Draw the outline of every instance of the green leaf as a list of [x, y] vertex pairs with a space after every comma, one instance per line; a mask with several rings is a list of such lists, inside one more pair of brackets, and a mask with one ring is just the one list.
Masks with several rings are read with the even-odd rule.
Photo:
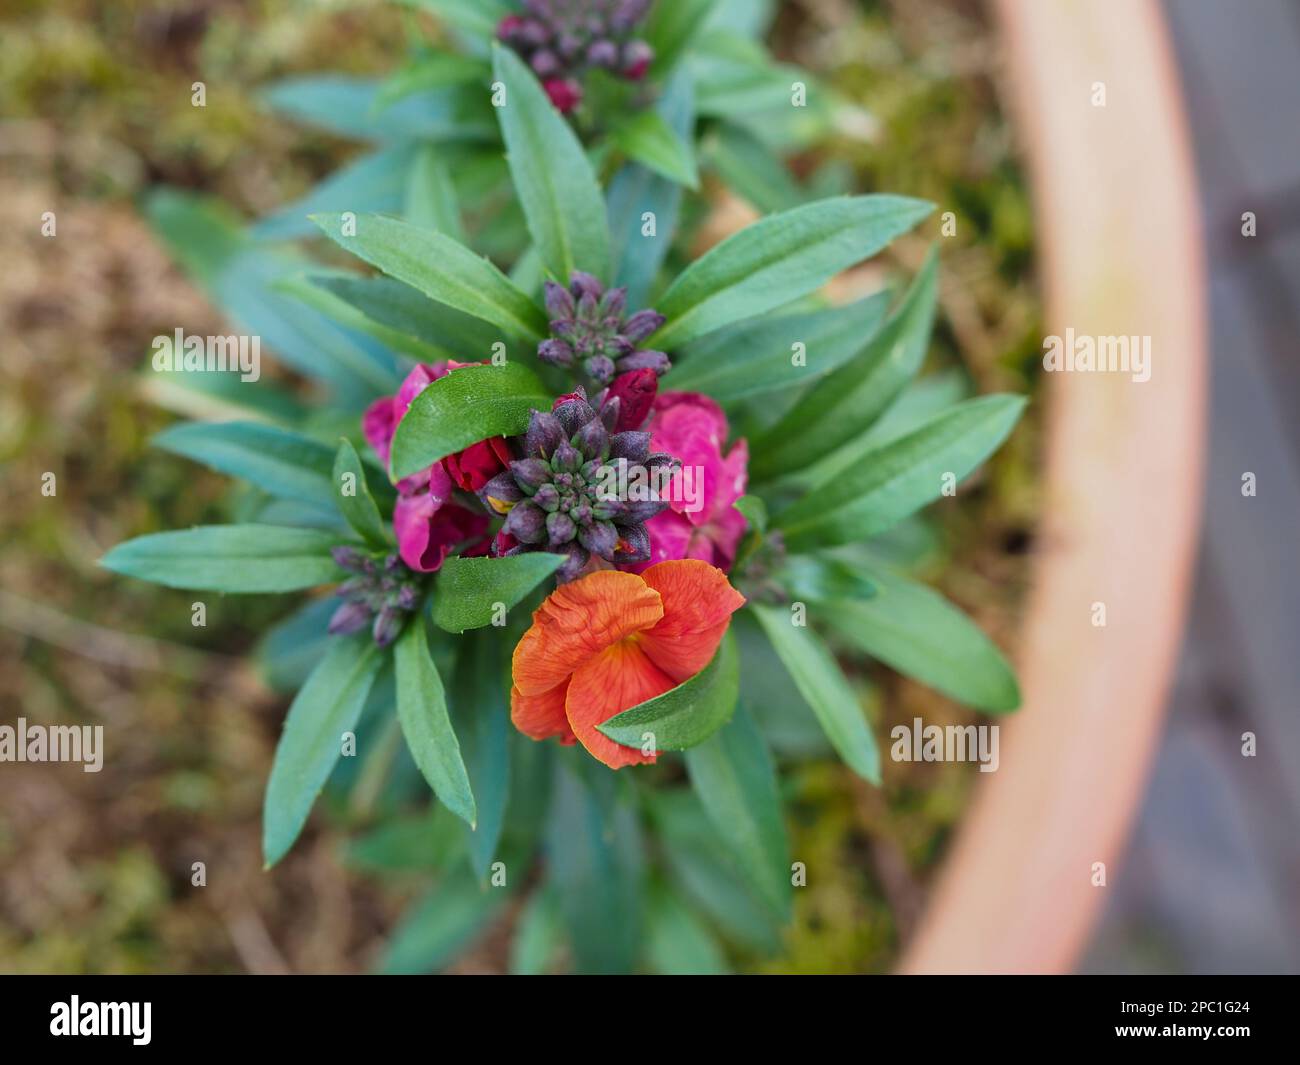
[[631, 747], [641, 748], [645, 732], [652, 733], [655, 749], [677, 751], [701, 744], [726, 724], [735, 709], [739, 688], [738, 658], [733, 640], [729, 634], [723, 638], [713, 659], [701, 672], [671, 690], [619, 713], [596, 727], [615, 742]]
[[565, 561], [564, 555], [541, 551], [500, 558], [482, 557], [455, 557], [447, 559], [439, 572], [433, 603], [433, 621], [441, 628], [454, 633], [494, 624], [495, 604], [503, 604], [505, 610], [512, 608]]
[[[614, 265], [614, 284], [627, 287], [629, 307], [644, 307], [673, 240], [681, 204], [682, 186], [636, 163], [628, 163], [619, 169], [609, 184], [607, 198], [612, 261]], [[680, 139], [691, 140], [694, 135], [695, 118], [693, 86], [685, 69], [678, 69], [668, 81], [655, 107]], [[655, 219], [654, 233], [645, 233], [645, 216], [648, 211]]]
[[505, 86], [505, 103], [497, 111], [512, 176], [534, 242], [552, 276], [566, 284], [573, 269], [582, 270], [608, 281], [609, 253], [604, 203], [597, 180], [580, 142], [569, 125], [552, 104], [534, 75], [513, 50], [494, 44], [493, 61], [495, 78]]
[[479, 365], [460, 368], [429, 384], [416, 396], [395, 431], [390, 454], [390, 474], [395, 482], [429, 467], [433, 462], [490, 437], [520, 435], [526, 431], [532, 409], [550, 410], [552, 400], [535, 373], [520, 363], [508, 362], [502, 365]]
[[710, 930], [668, 889], [660, 887], [651, 893], [647, 912], [648, 932], [647, 952], [652, 970], [662, 975], [721, 975], [730, 971], [721, 948]]
[[486, 877], [500, 845], [511, 787], [511, 773], [509, 703], [502, 656], [510, 649], [495, 631], [489, 634], [477, 634], [464, 638], [453, 679], [451, 702], [454, 726], [460, 742], [477, 808], [477, 822], [472, 832], [467, 830], [470, 864], [480, 881]]
[[734, 616], [731, 628], [735, 636], [741, 661], [741, 701], [754, 718], [765, 738], [777, 755], [803, 761], [833, 757], [834, 753], [818, 720], [784, 665], [774, 653], [770, 642], [757, 621], [749, 611], [742, 610]]
[[99, 562], [114, 572], [174, 588], [241, 593], [265, 593], [292, 591], [337, 581], [342, 574], [330, 556], [330, 549], [339, 543], [339, 534], [331, 531], [255, 524], [207, 526], [145, 535], [115, 546]]
[[384, 80], [375, 96], [373, 109], [379, 111], [413, 94], [469, 83], [486, 84], [488, 70], [481, 60], [448, 52], [435, 52], [422, 55]]
[[425, 623], [421, 616], [410, 621], [396, 643], [395, 652], [397, 713], [408, 747], [415, 762], [441, 802], [473, 828], [476, 822], [477, 813], [468, 774], [462, 758], [459, 743], [449, 717], [444, 689], [437, 669], [429, 653]]
[[[390, 546], [391, 539], [374, 498], [367, 484], [366, 473], [360, 458], [351, 442], [344, 438], [340, 443], [334, 462], [332, 475], [336, 501], [340, 510], [352, 528], [374, 547], [383, 548]], [[345, 480], [350, 477], [348, 484], [352, 490], [350, 495], [344, 491]]]
[[412, 164], [407, 183], [404, 214], [409, 222], [441, 232], [464, 245], [466, 240], [454, 185], [449, 167], [436, 146], [427, 145], [418, 152]]
[[379, 972], [390, 975], [430, 973], [443, 968], [476, 940], [502, 909], [509, 895], [505, 888], [483, 888], [464, 872], [447, 876], [431, 890], [419, 904], [411, 909], [394, 930], [379, 964]]
[[515, 936], [511, 944], [509, 972], [513, 975], [536, 975], [545, 973], [563, 944], [563, 924], [559, 901], [549, 884], [533, 892], [521, 913]]
[[610, 135], [615, 146], [627, 156], [659, 174], [692, 189], [698, 189], [698, 175], [693, 148], [673, 129], [662, 115], [653, 110], [643, 110], [615, 126]]
[[334, 491], [330, 479], [334, 455], [329, 447], [313, 439], [262, 423], [237, 421], [225, 423], [192, 422], [174, 425], [157, 434], [151, 442], [159, 448], [201, 463], [213, 469], [246, 480], [274, 496], [332, 508], [334, 503]]
[[268, 869], [286, 854], [298, 836], [319, 793], [340, 755], [345, 733], [354, 732], [367, 697], [384, 659], [367, 631], [347, 637], [337, 638], [291, 704], [276, 751], [265, 795], [263, 818], [263, 854]]
[[634, 967], [639, 951], [642, 908], [642, 869], [641, 840], [637, 819], [627, 803], [620, 800], [617, 780], [608, 772], [582, 780], [573, 769], [559, 765], [548, 827], [548, 874], [557, 889], [569, 933], [576, 969], [582, 973], [627, 973]]
[[258, 643], [255, 654], [260, 676], [276, 692], [294, 692], [300, 688], [324, 654], [331, 640], [327, 632], [328, 622], [339, 605], [339, 600], [331, 595], [311, 600], [268, 630]]
[[862, 435], [893, 402], [919, 370], [928, 347], [937, 297], [937, 254], [932, 250], [897, 311], [877, 336], [856, 347], [861, 352], [817, 384], [805, 397], [755, 444], [751, 475], [760, 480], [805, 466]]
[[805, 626], [796, 626], [786, 610], [760, 605], [751, 605], [751, 609], [801, 694], [816, 715], [832, 745], [846, 764], [861, 777], [878, 785], [880, 781], [880, 760], [878, 750], [857, 698], [834, 658], [814, 633]]
[[516, 11], [506, 0], [400, 0], [404, 4], [429, 11], [453, 27], [481, 37], [490, 39], [495, 36], [497, 26], [502, 18]]
[[356, 215], [354, 236], [345, 234], [343, 214], [317, 214], [311, 218], [333, 241], [392, 277], [420, 291], [433, 300], [500, 327], [504, 332], [536, 341], [545, 336], [546, 320], [540, 309], [490, 261], [474, 253], [446, 235], [402, 221], [373, 214]]
[[832, 632], [867, 654], [965, 704], [994, 714], [1015, 710], [1021, 702], [1015, 674], [1000, 651], [975, 624], [939, 594], [883, 567], [864, 567], [879, 593], [868, 601], [830, 601], [817, 614]]
[[785, 304], [818, 289], [838, 272], [878, 252], [897, 236], [906, 232], [932, 211], [931, 203], [886, 194], [826, 199], [766, 217], [726, 239], [688, 267], [655, 304], [668, 323], [654, 335], [654, 347], [669, 351], [716, 329]]
[[1022, 396], [992, 395], [967, 401], [928, 421], [918, 429], [863, 455], [855, 469], [840, 474], [833, 482], [816, 485], [797, 502], [774, 517], [773, 525], [782, 531], [788, 548], [796, 552], [864, 539], [882, 531], [940, 496], [948, 474], [960, 481], [988, 457], [1010, 433], [1027, 401]]
[[424, 361], [451, 359], [462, 362], [484, 361], [492, 355], [494, 343], [504, 342], [501, 328], [428, 298], [406, 284], [386, 277], [314, 276], [298, 280], [296, 288], [302, 298], [331, 316], [377, 337], [385, 343]]
[[767, 315], [718, 331], [685, 347], [669, 372], [667, 383], [673, 389], [704, 392], [724, 404], [756, 394], [797, 388], [823, 377], [852, 358], [878, 330], [884, 318], [888, 297], [882, 292], [845, 306], [797, 314]]
[[708, 816], [725, 840], [741, 869], [773, 911], [788, 918], [792, 903], [790, 859], [773, 761], [761, 735], [748, 712], [742, 706], [730, 724], [708, 741], [686, 752], [685, 759], [691, 782]]
[[656, 75], [671, 68], [704, 24], [714, 8], [716, 0], [672, 0], [672, 2], [659, 2], [654, 4], [644, 24], [641, 34], [654, 51], [653, 70]]
[[761, 212], [766, 214], [793, 208], [806, 198], [785, 164], [755, 135], [739, 125], [723, 122], [707, 148], [706, 161], [713, 166], [729, 188], [740, 195]]
[[372, 872], [436, 872], [446, 870], [463, 852], [462, 823], [444, 806], [435, 804], [430, 812], [414, 816], [392, 817], [350, 842], [344, 859], [349, 866]]
[[862, 572], [862, 567], [853, 565], [842, 559], [824, 555], [792, 555], [787, 557], [772, 578], [784, 586], [792, 600], [810, 600], [815, 602], [872, 598], [877, 590], [874, 582]]
[[733, 505], [745, 518], [751, 530], [761, 535], [766, 532], [768, 521], [768, 514], [766, 505], [760, 496], [748, 494], [737, 499]]

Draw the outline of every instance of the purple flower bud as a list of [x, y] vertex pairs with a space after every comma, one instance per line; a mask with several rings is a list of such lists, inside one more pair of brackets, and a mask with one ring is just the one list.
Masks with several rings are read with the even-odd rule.
[[604, 291], [603, 286], [599, 280], [591, 274], [581, 271], [573, 271], [570, 276], [570, 290], [575, 298], [580, 301], [585, 297], [591, 297], [593, 310]]
[[552, 513], [559, 507], [560, 493], [554, 484], [548, 483], [540, 486], [533, 495], [532, 502], [548, 513]]
[[621, 331], [623, 336], [634, 342], [644, 339], [659, 329], [665, 322], [665, 316], [651, 309], [643, 309], [630, 316], [625, 322]]
[[546, 524], [549, 546], [556, 547], [573, 540], [577, 530], [576, 526], [572, 518], [567, 514], [558, 511], [547, 515]]
[[359, 573], [363, 572], [366, 558], [357, 548], [345, 545], [340, 545], [331, 549], [331, 555], [336, 565], [347, 571]]
[[592, 553], [611, 561], [618, 544], [618, 536], [613, 524], [607, 521], [597, 521], [578, 530], [578, 539], [580, 544]]
[[602, 354], [589, 359], [584, 363], [584, 368], [590, 377], [601, 385], [607, 385], [615, 377], [616, 369], [614, 361]]
[[635, 40], [624, 46], [621, 73], [630, 80], [637, 81], [644, 76], [654, 58], [653, 50], [645, 41]]
[[627, 292], [626, 287], [617, 287], [607, 291], [601, 299], [599, 308], [602, 318], [613, 319], [611, 325], [616, 329], [622, 319], [623, 314], [626, 308], [626, 300]]
[[613, 433], [617, 426], [621, 409], [621, 400], [617, 395], [602, 402], [598, 406], [600, 418], [608, 433]]
[[547, 280], [544, 285], [544, 294], [545, 304], [548, 314], [555, 319], [567, 320], [573, 318], [576, 310], [576, 305], [574, 296], [567, 288], [553, 281]]
[[649, 469], [653, 469], [663, 467], [680, 467], [680, 461], [674, 456], [661, 452], [651, 454], [644, 460], [644, 465]]
[[486, 508], [494, 514], [501, 515], [508, 513], [512, 505], [524, 498], [524, 493], [512, 472], [503, 471], [492, 478], [478, 490], [477, 496]]
[[663, 376], [671, 367], [671, 361], [665, 353], [653, 350], [638, 350], [620, 359], [618, 363], [619, 374], [641, 369], [652, 369], [659, 376]]
[[503, 524], [502, 531], [513, 536], [522, 543], [541, 543], [546, 537], [546, 513], [537, 506], [528, 501], [515, 504]]
[[562, 339], [550, 338], [539, 343], [537, 354], [540, 360], [548, 364], [563, 368], [571, 367], [574, 362], [574, 352], [572, 346]]
[[669, 505], [666, 501], [654, 500], [639, 500], [628, 502], [623, 519], [625, 523], [639, 524], [648, 521], [661, 512]]
[[599, 296], [588, 291], [581, 294], [577, 306], [577, 320], [582, 323], [595, 324], [598, 318]]
[[609, 435], [602, 422], [593, 415], [593, 417], [574, 434], [573, 441], [574, 446], [589, 460], [603, 458], [609, 445]]
[[347, 635], [358, 631], [363, 628], [370, 622], [371, 612], [362, 602], [344, 602], [335, 610], [328, 624], [328, 633], [335, 635]]
[[385, 647], [389, 645], [395, 640], [401, 629], [405, 619], [401, 611], [391, 606], [384, 606], [375, 617], [372, 632], [374, 642], [381, 647]]
[[560, 72], [562, 68], [558, 56], [553, 52], [543, 48], [534, 52], [530, 60], [530, 65], [539, 78], [549, 78]]
[[633, 463], [643, 464], [647, 462], [651, 437], [651, 433], [643, 431], [630, 430], [615, 434], [610, 439], [610, 456], [624, 458]]
[[419, 590], [417, 586], [410, 584], [401, 586], [396, 596], [395, 605], [399, 608], [408, 612], [414, 610], [419, 602]]
[[616, 499], [602, 499], [595, 501], [591, 507], [593, 518], [598, 521], [609, 521], [622, 524], [627, 522], [627, 505], [624, 501]]
[[562, 426], [552, 413], [533, 410], [525, 440], [525, 450], [529, 456], [549, 458], [561, 441], [565, 439], [565, 433]]
[[618, 65], [619, 59], [619, 50], [615, 42], [608, 39], [601, 39], [593, 42], [588, 48], [586, 54], [586, 61], [590, 66], [611, 69]]
[[587, 424], [595, 420], [596, 416], [595, 412], [585, 400], [579, 399], [571, 399], [559, 403], [552, 412], [561, 425], [566, 437], [571, 437]]
[[589, 561], [589, 552], [574, 540], [565, 545], [563, 553], [567, 555], [567, 559], [557, 572], [557, 579], [559, 583], [565, 583], [578, 577]]
[[552, 472], [547, 462], [541, 459], [531, 457], [511, 462], [509, 471], [519, 489], [526, 494], [530, 494], [551, 480]]
[[584, 460], [583, 455], [566, 440], [556, 448], [551, 461], [552, 468], [557, 472], [570, 473], [576, 472], [581, 466]]
[[648, 561], [651, 555], [650, 537], [644, 525], [640, 524], [623, 525], [619, 530], [621, 534], [617, 548], [611, 560], [617, 564]]

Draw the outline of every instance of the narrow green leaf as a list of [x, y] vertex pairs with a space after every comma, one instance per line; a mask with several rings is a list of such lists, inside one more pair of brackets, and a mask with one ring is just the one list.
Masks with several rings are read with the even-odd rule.
[[690, 748], [702, 743], [726, 724], [735, 709], [739, 688], [739, 665], [734, 642], [729, 633], [723, 639], [713, 659], [700, 673], [667, 692], [623, 711], [598, 726], [599, 730], [617, 743], [639, 748], [643, 745], [645, 733], [652, 733], [655, 749], [676, 751]]
[[648, 932], [647, 951], [651, 968], [660, 975], [722, 975], [730, 971], [723, 953], [712, 933], [672, 892], [661, 886], [651, 893], [647, 914]]
[[481, 60], [448, 52], [435, 52], [422, 55], [384, 80], [374, 99], [373, 110], [379, 111], [413, 94], [474, 82], [486, 84], [488, 72], [485, 65]]
[[255, 654], [260, 676], [276, 692], [295, 692], [306, 680], [327, 649], [330, 639], [327, 630], [329, 620], [339, 605], [339, 600], [331, 595], [311, 600], [266, 631], [258, 643]]
[[787, 210], [796, 206], [806, 198], [785, 164], [753, 133], [738, 124], [723, 122], [706, 149], [706, 162], [711, 164], [728, 186], [764, 214]]
[[365, 214], [355, 216], [355, 230], [345, 230], [343, 214], [312, 215], [312, 219], [330, 238], [352, 253], [436, 301], [498, 326], [508, 333], [536, 341], [545, 335], [546, 321], [539, 307], [525, 294], [518, 290], [496, 266], [446, 235], [381, 215]]
[[335, 457], [332, 478], [338, 507], [352, 528], [374, 547], [383, 548], [390, 545], [391, 539], [374, 498], [367, 484], [366, 473], [360, 458], [351, 442], [343, 438]]
[[500, 632], [464, 637], [453, 678], [451, 708], [454, 726], [461, 745], [477, 809], [477, 820], [473, 831], [466, 830], [471, 867], [480, 881], [485, 879], [492, 863], [498, 856], [511, 788], [511, 773], [509, 704], [503, 657], [511, 648], [500, 639]]
[[874, 582], [862, 572], [862, 567], [829, 555], [792, 555], [787, 557], [772, 578], [784, 586], [792, 600], [822, 602], [830, 600], [851, 600], [872, 598], [877, 590]]
[[738, 498], [733, 505], [746, 519], [751, 530], [755, 531], [760, 535], [766, 532], [768, 521], [768, 513], [766, 505], [761, 497], [750, 494]]
[[447, 875], [405, 916], [394, 930], [378, 966], [380, 973], [391, 975], [408, 975], [434, 972], [446, 966], [475, 941], [501, 910], [510, 894], [506, 889], [481, 887], [465, 872]]
[[597, 180], [580, 142], [569, 125], [552, 104], [534, 75], [512, 49], [493, 45], [494, 76], [505, 88], [505, 102], [497, 111], [512, 177], [527, 219], [528, 229], [550, 273], [565, 283], [574, 269], [583, 270], [607, 281], [609, 273], [609, 252], [604, 203]]
[[672, 2], [659, 2], [654, 4], [645, 22], [642, 33], [654, 51], [653, 70], [656, 75], [670, 69], [703, 26], [714, 8], [716, 0], [672, 0]]
[[547, 972], [553, 959], [563, 944], [563, 924], [559, 901], [550, 885], [546, 885], [531, 894], [520, 916], [516, 934], [511, 944], [509, 972], [513, 975], [538, 975]]
[[614, 145], [628, 157], [669, 179], [693, 189], [698, 188], [698, 174], [693, 148], [675, 132], [662, 115], [653, 110], [643, 110], [613, 127], [610, 135]]
[[263, 850], [266, 867], [272, 866], [286, 854], [298, 836], [319, 793], [341, 753], [345, 733], [354, 732], [369, 691], [384, 660], [367, 631], [347, 637], [336, 637], [326, 654], [291, 704], [277, 748], [265, 796], [263, 816]]
[[818, 383], [805, 397], [754, 445], [753, 477], [762, 479], [805, 466], [862, 435], [894, 401], [919, 370], [928, 348], [937, 297], [937, 255], [933, 249], [896, 312], [878, 335], [856, 348], [861, 352]]
[[502, 365], [467, 366], [456, 370], [429, 384], [417, 395], [395, 431], [390, 454], [390, 474], [395, 482], [427, 468], [434, 462], [479, 441], [496, 436], [512, 436], [525, 433], [532, 409], [550, 410], [552, 400], [535, 373], [520, 363], [508, 362]]
[[339, 543], [339, 534], [331, 531], [255, 524], [207, 526], [145, 535], [115, 546], [99, 562], [114, 572], [174, 588], [242, 593], [266, 593], [299, 590], [339, 580], [341, 572], [330, 557], [330, 548]]
[[[382, 276], [364, 277], [328, 275], [300, 279], [300, 295], [325, 313], [372, 334], [387, 344], [420, 360], [454, 359], [461, 362], [485, 361], [493, 354], [493, 344], [504, 341], [502, 328], [427, 298], [404, 283]], [[314, 289], [325, 298], [312, 298], [308, 289]]]
[[456, 193], [449, 166], [440, 154], [438, 146], [428, 145], [419, 150], [412, 163], [406, 190], [405, 213], [407, 221], [445, 234], [463, 245], [466, 241]]
[[1015, 674], [1000, 651], [976, 625], [937, 592], [882, 567], [864, 567], [879, 593], [869, 600], [827, 602], [817, 614], [833, 632], [863, 652], [965, 704], [992, 713], [1012, 712], [1021, 702]]
[[414, 618], [408, 623], [395, 648], [397, 714], [412, 757], [441, 802], [473, 828], [476, 822], [477, 813], [468, 774], [461, 756], [460, 746], [450, 721], [443, 684], [428, 649], [426, 629], [423, 618]]
[[932, 211], [931, 203], [886, 194], [826, 199], [766, 217], [726, 239], [688, 267], [655, 305], [668, 322], [653, 338], [654, 346], [669, 351], [725, 325], [766, 312], [816, 290], [840, 271], [877, 253], [896, 237], [908, 231]]
[[626, 802], [619, 799], [618, 784], [611, 774], [581, 780], [574, 770], [560, 764], [557, 771], [547, 836], [549, 878], [555, 884], [568, 928], [576, 969], [581, 973], [627, 973], [634, 967], [640, 946], [643, 865], [638, 821]]
[[769, 906], [778, 914], [788, 918], [792, 903], [790, 859], [773, 761], [761, 735], [748, 712], [742, 707], [730, 723], [707, 742], [687, 751], [685, 758], [692, 785], [709, 817], [724, 839], [743, 871]]
[[817, 717], [829, 740], [846, 764], [861, 777], [878, 785], [880, 781], [880, 761], [878, 749], [858, 701], [834, 658], [815, 634], [806, 627], [793, 624], [790, 614], [783, 610], [763, 605], [751, 605], [751, 609], [802, 695]]
[[457, 633], [494, 624], [499, 611], [509, 611], [539, 584], [555, 572], [564, 561], [565, 556], [548, 552], [530, 552], [508, 557], [448, 558], [439, 572], [433, 603], [433, 621], [446, 631]]
[[841, 474], [831, 483], [817, 485], [791, 506], [774, 517], [773, 524], [782, 531], [788, 548], [795, 552], [861, 540], [882, 531], [940, 496], [949, 474], [959, 482], [988, 457], [1010, 433], [1025, 405], [1024, 396], [992, 395], [967, 401], [924, 423], [920, 428], [863, 455], [857, 467]]
[[514, 12], [514, 8], [505, 0], [400, 0], [406, 5], [427, 10], [457, 29], [488, 39], [495, 37], [497, 26], [502, 18]]
[[674, 389], [704, 392], [724, 404], [756, 394], [800, 388], [843, 366], [873, 337], [884, 320], [888, 297], [882, 292], [847, 305], [798, 314], [765, 315], [719, 331], [686, 346], [669, 372], [666, 383]]

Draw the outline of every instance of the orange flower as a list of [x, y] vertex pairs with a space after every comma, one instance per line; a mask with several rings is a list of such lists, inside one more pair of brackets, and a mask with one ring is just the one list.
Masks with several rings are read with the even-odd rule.
[[712, 660], [733, 614], [745, 601], [722, 571], [700, 560], [675, 560], [653, 565], [640, 574], [612, 570], [600, 571], [561, 586], [534, 613], [533, 624], [520, 640], [513, 654], [512, 720], [518, 729], [536, 741], [557, 735], [564, 745], [579, 741], [594, 757], [614, 769], [633, 764], [655, 762], [655, 757], [609, 739], [595, 727], [624, 710], [670, 690], [699, 672]]

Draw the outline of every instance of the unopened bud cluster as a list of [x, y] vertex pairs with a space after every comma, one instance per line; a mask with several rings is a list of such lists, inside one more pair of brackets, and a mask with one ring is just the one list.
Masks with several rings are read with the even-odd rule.
[[377, 645], [388, 646], [399, 635], [408, 615], [419, 607], [422, 592], [420, 576], [406, 566], [398, 555], [372, 556], [355, 547], [339, 546], [331, 551], [336, 564], [354, 575], [339, 586], [335, 593], [345, 601], [334, 611], [328, 626], [330, 634], [342, 635], [356, 632], [368, 626]]

